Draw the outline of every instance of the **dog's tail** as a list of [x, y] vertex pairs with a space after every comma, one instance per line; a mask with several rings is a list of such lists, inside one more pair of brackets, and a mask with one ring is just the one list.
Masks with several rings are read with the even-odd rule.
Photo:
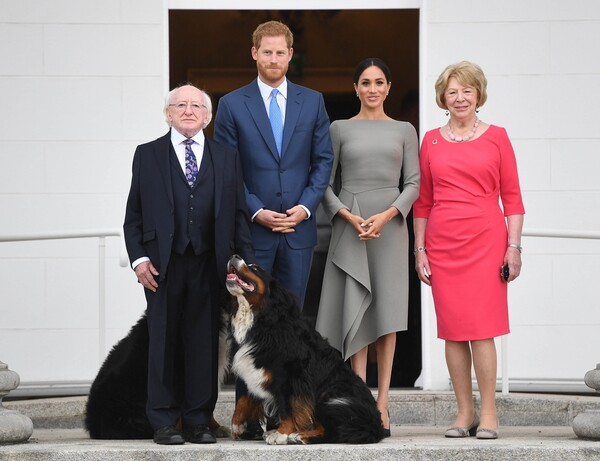
[[309, 443], [338, 443], [363, 444], [376, 443], [383, 439], [384, 433], [379, 412], [371, 401], [353, 398], [334, 398], [317, 405], [315, 416], [317, 420], [325, 429], [322, 437], [311, 439]]

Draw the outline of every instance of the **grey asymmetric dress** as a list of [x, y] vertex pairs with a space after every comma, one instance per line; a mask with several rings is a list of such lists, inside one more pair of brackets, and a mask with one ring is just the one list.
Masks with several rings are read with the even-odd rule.
[[[323, 200], [323, 207], [332, 224], [332, 234], [326, 263], [316, 328], [346, 359], [385, 334], [407, 329], [408, 300], [408, 235], [405, 219], [419, 194], [419, 178], [418, 139], [414, 127], [409, 123], [390, 120], [340, 120], [332, 123], [330, 129], [335, 157], [330, 183]], [[386, 224], [379, 238], [368, 241], [359, 240], [357, 232], [348, 222], [336, 215], [343, 207], [365, 219], [388, 209], [391, 205], [401, 213]], [[337, 196], [333, 186], [337, 168], [341, 168], [341, 190]], [[403, 183], [401, 192], [398, 184]]]

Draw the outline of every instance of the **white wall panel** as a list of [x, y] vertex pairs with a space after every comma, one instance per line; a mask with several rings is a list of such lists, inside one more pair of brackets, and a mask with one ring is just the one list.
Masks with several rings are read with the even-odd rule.
[[517, 160], [520, 185], [523, 190], [533, 191], [534, 190], [548, 190], [551, 186], [552, 179], [551, 164], [548, 160], [548, 154], [550, 141], [545, 139], [537, 139], [533, 140], [525, 139], [516, 139], [512, 137], [512, 132], [508, 128], [508, 132]]
[[[134, 272], [128, 267], [118, 267], [117, 259], [107, 259], [107, 286], [110, 288], [106, 294], [106, 320], [107, 328], [116, 329], [127, 331], [139, 318], [145, 312], [146, 304], [143, 288], [137, 281]], [[115, 341], [110, 341], [106, 345], [112, 345]]]
[[[577, 138], [591, 138], [598, 139], [599, 135], [597, 111], [600, 106], [600, 74], [591, 73], [576, 75], [550, 75], [545, 78], [546, 83], [549, 117], [549, 130], [548, 137], [568, 139]], [[586, 59], [583, 55], [581, 59]]]
[[[97, 194], [124, 194], [128, 190], [131, 174], [131, 143], [122, 142], [92, 143], [76, 143], [54, 144], [46, 148], [46, 181], [48, 193]], [[61, 181], [61, 170], [63, 173]]]
[[2, 15], [0, 21], [10, 23], [98, 23], [117, 22], [120, 17], [120, 6], [123, 0], [49, 0], [0, 0], [0, 8]]
[[42, 72], [43, 68], [43, 28], [39, 25], [30, 25], [0, 24], [0, 42], [2, 45], [0, 48], [0, 75], [23, 75], [38, 74]]
[[600, 348], [600, 336], [596, 325], [558, 326], [541, 325], [524, 327], [518, 326], [513, 327], [509, 340], [509, 371], [511, 376], [522, 378], [536, 378], [541, 380], [552, 379], [570, 379], [580, 382], [583, 386], [583, 377], [588, 370], [593, 369], [598, 361], [598, 352]]
[[[135, 148], [138, 144], [145, 143], [166, 133], [168, 129], [163, 113], [165, 97], [162, 77], [123, 77], [122, 82], [121, 113], [123, 138], [134, 141], [130, 146], [130, 159], [132, 159]], [[129, 173], [131, 168], [127, 168]]]
[[[131, 163], [135, 144], [131, 142], [78, 142], [60, 142], [47, 143], [45, 149], [45, 192], [49, 194], [72, 194], [76, 195], [89, 194], [127, 194], [131, 177]], [[121, 223], [114, 223], [109, 226], [118, 225]]]
[[128, 0], [120, 2], [121, 6], [121, 17], [120, 19], [122, 23], [141, 24], [146, 24], [150, 23], [155, 24], [161, 24], [165, 13], [166, 13], [164, 8], [166, 1], [162, 0], [154, 0], [150, 1], [146, 0]]
[[98, 369], [98, 343], [96, 330], [42, 329], [29, 328], [22, 330], [13, 331], [10, 335], [0, 335], [0, 350], [3, 356], [2, 361], [8, 364], [10, 368], [20, 374], [21, 384], [33, 381], [71, 381], [92, 380]]
[[[584, 191], [555, 191], [551, 190], [543, 192], [525, 192], [526, 217], [525, 221], [527, 227], [538, 228], [582, 230], [600, 230], [599, 218], [597, 210], [600, 203], [600, 190]], [[590, 241], [582, 241], [586, 245], [592, 245]]]
[[524, 271], [517, 281], [510, 286], [510, 311], [511, 325], [547, 326], [568, 326], [600, 324], [600, 309], [595, 308], [594, 303], [598, 293], [595, 270], [600, 263], [600, 255], [583, 253], [569, 246], [568, 242], [562, 242], [563, 254], [535, 254], [524, 257]]
[[554, 190], [597, 190], [600, 183], [599, 177], [600, 165], [600, 138], [592, 139], [588, 138], [586, 139], [565, 139], [553, 141], [551, 147], [552, 185]]
[[[484, 121], [502, 126], [506, 128], [512, 140], [523, 139], [546, 139], [551, 136], [550, 126], [553, 115], [549, 109], [548, 82], [536, 76], [514, 74], [516, 75], [488, 76], [488, 101], [480, 111], [480, 116]], [[505, 74], [511, 74], [508, 69]]]
[[[463, 60], [471, 60], [477, 62], [482, 67], [488, 78], [493, 75], [537, 74], [549, 72], [549, 56], [550, 52], [548, 40], [550, 33], [550, 27], [547, 23], [531, 22], [519, 22], [503, 24], [501, 28], [486, 22], [464, 25], [442, 22], [430, 25], [430, 32], [432, 36], [430, 53], [431, 61], [449, 64]], [[453, 37], [460, 32], [460, 45]], [[439, 75], [445, 66], [438, 70]]]
[[80, 194], [82, 195], [60, 194], [51, 195], [46, 194], [42, 195], [22, 195], [17, 198], [0, 195], [0, 207], [7, 216], [20, 217], [16, 219], [11, 219], [2, 223], [2, 234], [29, 233], [48, 231], [82, 230], [87, 229], [102, 229], [122, 224], [124, 205], [124, 197], [120, 194], [104, 195]]
[[0, 190], [0, 194], [39, 193], [45, 191], [45, 177], [44, 172], [45, 166], [44, 143], [35, 141], [26, 140], [23, 142], [0, 142]]
[[0, 140], [62, 140], [71, 139], [80, 140], [119, 139], [122, 135], [119, 111], [120, 105], [121, 87], [119, 78], [81, 77], [54, 77], [0, 77], [0, 92], [3, 96], [5, 106], [12, 110], [0, 112]]
[[469, 25], [480, 22], [499, 23], [527, 21], [549, 22], [547, 21], [585, 20], [600, 17], [600, 3], [596, 0], [577, 0], [577, 2], [566, 2], [562, 0], [507, 0], [482, 3], [475, 0], [427, 0], [428, 14], [431, 22], [449, 22]]
[[[551, 61], [550, 73], [559, 74], [600, 74], [600, 61], [597, 57], [598, 45], [600, 41], [600, 22], [598, 18], [599, 14], [590, 14], [586, 21], [563, 21], [552, 23], [547, 45], [551, 51]], [[597, 6], [600, 2], [595, 2]]]
[[[26, 259], [0, 258], [0, 279], [3, 280], [2, 287], [2, 298], [0, 306], [1, 323], [0, 328], [0, 337], [10, 337], [14, 330], [43, 327], [44, 323], [42, 316], [46, 302], [46, 265], [44, 260], [34, 258]], [[4, 348], [0, 348], [0, 353], [4, 352]]]
[[96, 259], [62, 258], [49, 260], [46, 264], [45, 290], [46, 294], [44, 316], [45, 328], [56, 329], [64, 328], [73, 330], [98, 328], [98, 266]]
[[87, 75], [91, 76], [160, 75], [161, 69], [161, 60], [152, 59], [161, 48], [161, 35], [156, 33], [156, 25], [135, 25], [105, 24], [95, 25], [61, 24], [45, 26], [44, 57], [47, 75]]

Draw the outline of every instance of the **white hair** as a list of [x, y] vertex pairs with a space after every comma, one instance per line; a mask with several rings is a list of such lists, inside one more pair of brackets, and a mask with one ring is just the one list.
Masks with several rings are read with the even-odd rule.
[[176, 87], [167, 94], [165, 98], [164, 108], [163, 111], [167, 125], [170, 127], [172, 126], [168, 116], [168, 108], [172, 101], [175, 94], [179, 89], [183, 87], [188, 86], [192, 87], [198, 90], [201, 94], [208, 112], [208, 118], [207, 123], [203, 124], [202, 129], [206, 128], [210, 123], [212, 119], [213, 114], [212, 107], [212, 102], [210, 97], [208, 93], [192, 84], [186, 83]]

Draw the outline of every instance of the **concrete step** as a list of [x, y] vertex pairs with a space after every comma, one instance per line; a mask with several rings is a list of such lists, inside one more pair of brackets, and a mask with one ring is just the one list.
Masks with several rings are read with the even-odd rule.
[[[91, 440], [82, 428], [86, 397], [76, 397], [11, 401], [5, 402], [5, 407], [18, 410], [32, 418], [35, 431], [28, 443], [0, 446], [0, 461], [48, 461], [177, 460], [185, 461], [220, 460], [279, 461], [283, 458], [293, 461], [324, 459], [331, 461], [392, 460], [445, 461], [449, 460], [474, 461], [510, 461], [521, 460], [576, 461], [600, 459], [600, 442], [583, 440], [576, 437], [571, 427], [572, 420], [578, 413], [587, 409], [600, 409], [600, 395], [577, 396], [532, 394], [498, 395], [498, 413], [500, 425], [500, 439], [492, 441], [478, 440], [474, 437], [463, 439], [446, 439], [443, 435], [446, 428], [452, 423], [456, 409], [452, 393], [429, 392], [416, 390], [392, 390], [390, 398], [390, 409], [392, 436], [378, 444], [354, 446], [345, 445], [269, 446], [260, 441], [249, 442], [220, 439], [213, 445], [158, 446], [150, 440], [128, 441], [105, 441]], [[234, 403], [233, 390], [223, 390], [220, 395], [215, 414], [217, 419], [225, 424], [230, 420]]]
[[502, 427], [499, 439], [490, 441], [478, 440], [473, 437], [462, 439], [447, 439], [443, 437], [444, 428], [432, 426], [392, 426], [392, 436], [377, 444], [353, 446], [348, 445], [270, 446], [260, 441], [249, 442], [220, 439], [214, 445], [202, 445], [158, 446], [150, 440], [136, 441], [106, 441], [90, 440], [82, 429], [36, 429], [28, 444], [0, 446], [0, 461], [112, 461], [116, 460], [189, 461], [219, 460], [228, 461], [279, 461], [283, 459], [293, 461], [313, 461], [317, 460], [338, 461], [401, 461], [405, 460], [416, 461], [506, 461], [529, 460], [560, 461], [587, 461], [600, 459], [600, 443], [578, 439], [570, 427], [560, 426], [551, 427], [521, 426]]
[[[562, 395], [511, 393], [507, 395], [497, 394], [497, 410], [500, 426], [571, 426], [574, 417], [579, 413], [588, 409], [600, 409], [600, 395]], [[432, 392], [416, 390], [391, 390], [389, 404], [391, 423], [396, 425], [431, 426], [446, 426], [452, 424], [456, 413], [456, 404], [452, 392]], [[85, 396], [74, 397], [52, 398], [25, 400], [17, 400], [5, 402], [5, 407], [17, 410], [31, 418], [36, 429], [57, 429], [82, 428], [86, 400]], [[216, 419], [227, 426], [233, 413], [234, 401], [234, 391], [229, 388], [220, 392], [215, 412]], [[475, 404], [478, 408], [478, 395], [474, 394]]]

